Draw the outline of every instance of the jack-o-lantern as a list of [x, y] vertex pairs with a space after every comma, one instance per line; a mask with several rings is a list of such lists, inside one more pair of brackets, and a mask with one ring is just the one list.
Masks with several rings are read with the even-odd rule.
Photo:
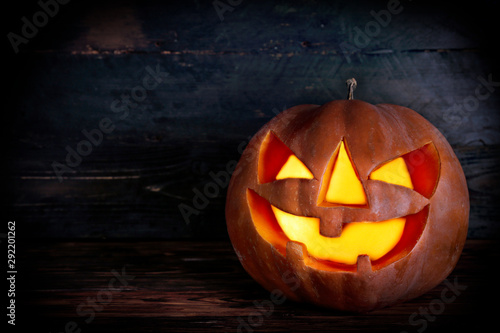
[[465, 242], [468, 225], [469, 205], [467, 185], [461, 166], [449, 144], [440, 132], [419, 114], [407, 108], [390, 104], [373, 105], [351, 98], [356, 81], [348, 79], [349, 99], [329, 102], [323, 105], [300, 105], [282, 112], [265, 125], [252, 139], [243, 153], [231, 179], [227, 194], [226, 217], [229, 236], [239, 259], [246, 270], [255, 280], [268, 290], [280, 289], [287, 298], [342, 310], [367, 311], [387, 306], [419, 296], [443, 281], [455, 267]]

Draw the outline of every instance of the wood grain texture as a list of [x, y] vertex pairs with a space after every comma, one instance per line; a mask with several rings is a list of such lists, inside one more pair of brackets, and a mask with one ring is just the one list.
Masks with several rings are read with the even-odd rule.
[[[18, 324], [36, 323], [39, 330], [61, 332], [70, 321], [83, 331], [100, 332], [235, 332], [239, 331], [274, 332], [328, 332], [332, 331], [395, 332], [424, 330], [430, 332], [450, 331], [460, 328], [486, 329], [494, 321], [491, 315], [495, 309], [488, 304], [499, 293], [488, 286], [494, 279], [487, 264], [490, 260], [499, 260], [498, 245], [492, 241], [475, 240], [468, 241], [456, 268], [444, 282], [422, 296], [408, 302], [366, 314], [353, 314], [329, 310], [285, 300], [272, 304], [270, 294], [253, 281], [240, 265], [229, 242], [158, 242], [154, 241], [60, 242], [34, 242], [24, 245], [19, 256], [19, 285], [22, 291], [18, 295]], [[458, 288], [455, 296], [450, 292], [450, 283]], [[117, 277], [116, 272], [122, 279], [113, 282], [110, 289], [110, 281]], [[251, 324], [247, 329], [242, 322]], [[446, 297], [454, 300], [445, 302]]]
[[[109, 238], [136, 236], [141, 237], [183, 238], [187, 237], [221, 239], [227, 238], [224, 211], [228, 176], [227, 168], [239, 158], [238, 143], [227, 143], [221, 144], [196, 142], [185, 146], [116, 144], [100, 147], [73, 172], [66, 174], [63, 182], [59, 182], [50, 167], [53, 156], [47, 153], [42, 156], [40, 151], [30, 152], [30, 156], [23, 160], [25, 166], [12, 171], [15, 178], [12, 185], [15, 202], [12, 206], [12, 215], [22, 222], [25, 237], [86, 237]], [[496, 218], [499, 214], [498, 199], [498, 146], [488, 147], [460, 147], [455, 149], [467, 177], [471, 204], [469, 238], [495, 238], [500, 232]], [[196, 209], [199, 214], [192, 214], [185, 220], [178, 206], [183, 203], [193, 208], [195, 197], [200, 197], [195, 193], [215, 193], [213, 197], [202, 194], [206, 201], [201, 209]], [[206, 187], [215, 185], [216, 193]], [[217, 185], [215, 178], [219, 179], [221, 186]]]
[[[498, 238], [498, 152], [500, 144], [500, 75], [497, 52], [491, 42], [495, 30], [495, 3], [481, 0], [475, 7], [455, 3], [453, 7], [422, 1], [401, 1], [396, 14], [382, 16], [388, 9], [388, 1], [338, 1], [237, 2], [220, 18], [211, 1], [174, 2], [154, 1], [105, 1], [93, 5], [74, 2], [59, 6], [57, 14], [15, 54], [8, 44], [8, 86], [5, 90], [7, 110], [3, 115], [7, 176], [7, 213], [22, 222], [27, 237], [103, 237], [226, 238], [223, 209], [225, 194], [223, 186], [206, 207], [186, 221], [178, 209], [179, 204], [191, 205], [197, 189], [201, 191], [212, 179], [209, 172], [225, 171], [229, 162], [239, 159], [239, 150], [260, 127], [283, 108], [306, 103], [322, 104], [333, 99], [345, 98], [345, 78], [356, 77], [359, 84], [354, 97], [373, 103], [391, 103], [409, 107], [420, 113], [442, 131], [455, 150], [466, 172], [471, 198], [470, 238]], [[67, 147], [76, 150], [81, 142], [88, 139], [82, 132], [98, 129], [103, 119], [108, 119], [113, 129], [78, 163], [58, 179], [53, 167], [54, 161], [66, 165]], [[21, 33], [23, 15], [30, 19], [41, 7], [36, 2], [11, 10], [6, 31]], [[144, 80], [151, 70], [164, 73], [162, 82], [153, 89], [144, 90]], [[123, 100], [124, 96], [137, 97], [125, 112], [113, 112], [112, 103]]]

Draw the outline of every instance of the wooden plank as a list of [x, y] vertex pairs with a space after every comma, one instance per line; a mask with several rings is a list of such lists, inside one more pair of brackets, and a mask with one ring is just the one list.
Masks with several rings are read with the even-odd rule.
[[[44, 150], [27, 154], [12, 172], [15, 177], [11, 182], [12, 216], [22, 222], [24, 236], [57, 237], [160, 237], [165, 238], [206, 237], [223, 239], [227, 237], [224, 213], [226, 193], [227, 168], [239, 159], [238, 147], [244, 141], [221, 144], [203, 143], [174, 146], [159, 145], [151, 146], [113, 145], [101, 147], [72, 172], [64, 174], [64, 182], [59, 182], [50, 166], [53, 156]], [[485, 147], [456, 147], [455, 151], [461, 162], [468, 181], [471, 205], [469, 237], [478, 238], [498, 237], [500, 230], [496, 218], [499, 214], [497, 183], [500, 146]], [[213, 197], [206, 197], [206, 207], [199, 210], [199, 214], [184, 218], [179, 209], [180, 203], [194, 207], [193, 201], [197, 192], [205, 194], [205, 186], [209, 183], [216, 184], [214, 177], [218, 177], [221, 186], [216, 186], [220, 191]]]
[[[60, 6], [54, 15], [41, 26], [37, 34], [18, 47], [23, 53], [31, 50], [84, 53], [175, 52], [200, 54], [204, 52], [252, 52], [287, 53], [306, 49], [313, 53], [322, 52], [351, 52], [352, 48], [342, 46], [342, 41], [354, 48], [355, 52], [371, 52], [383, 50], [416, 50], [465, 49], [485, 46], [494, 28], [495, 3], [482, 0], [476, 7], [465, 4], [455, 4], [451, 7], [426, 1], [413, 2], [409, 1], [338, 1], [334, 3], [324, 0], [314, 2], [294, 1], [278, 4], [262, 1], [219, 2], [222, 6], [218, 13], [212, 1], [176, 2], [155, 1], [121, 2], [104, 0], [96, 4], [70, 3]], [[23, 16], [32, 22], [32, 16], [42, 9], [36, 2], [28, 6], [24, 3], [13, 8], [6, 24], [10, 32], [22, 35]]]
[[[319, 308], [286, 300], [283, 304], [260, 308], [258, 304], [266, 304], [270, 294], [253, 281], [240, 265], [229, 242], [67, 242], [44, 243], [36, 242], [25, 245], [19, 255], [18, 324], [27, 324], [28, 316], [32, 320], [36, 319], [38, 327], [50, 331], [62, 331], [70, 320], [83, 330], [90, 330], [94, 332], [113, 331], [130, 332], [139, 330], [146, 332], [152, 331], [185, 332], [216, 331], [256, 330], [264, 332], [315, 331], [354, 331], [399, 332], [404, 330], [411, 332], [424, 328], [429, 332], [462, 327], [487, 328], [493, 319], [493, 310], [487, 302], [494, 295], [488, 286], [493, 280], [486, 262], [499, 257], [498, 246], [494, 241], [468, 241], [456, 268], [447, 279], [465, 288], [454, 300], [431, 312], [432, 303], [437, 303], [446, 284], [442, 283], [422, 296], [408, 302], [366, 314], [353, 314]], [[117, 274], [123, 279], [109, 288], [109, 281]], [[252, 323], [247, 329], [240, 323]], [[422, 314], [426, 310], [430, 316], [426, 317]]]
[[[118, 56], [68, 55], [41, 55], [31, 58], [33, 68], [12, 86], [13, 106], [18, 112], [12, 114], [12, 138], [42, 144], [77, 144], [82, 138], [82, 131], [98, 128], [103, 119], [109, 118], [112, 129], [105, 139], [129, 136], [141, 142], [148, 138], [155, 138], [165, 141], [193, 139], [223, 141], [251, 135], [279, 110], [299, 104], [322, 104], [334, 99], [345, 99], [345, 79], [355, 76], [359, 84], [354, 97], [374, 104], [388, 103], [406, 106], [420, 113], [442, 131], [452, 145], [488, 145], [500, 143], [500, 114], [496, 112], [500, 103], [498, 83], [500, 76], [493, 75], [499, 66], [489, 62], [487, 56], [479, 52], [404, 52], [387, 54], [363, 55], [349, 65], [341, 55], [328, 56], [303, 54], [278, 55], [151, 55], [135, 54]], [[152, 72], [162, 81], [149, 90], [143, 87], [151, 85]]]

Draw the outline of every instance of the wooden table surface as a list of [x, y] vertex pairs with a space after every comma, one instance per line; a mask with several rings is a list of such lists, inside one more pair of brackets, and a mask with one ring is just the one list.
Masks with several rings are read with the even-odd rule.
[[16, 292], [16, 329], [35, 322], [38, 332], [284, 332], [336, 332], [340, 331], [423, 332], [439, 331], [452, 332], [457, 328], [471, 327], [476, 331], [493, 320], [498, 308], [496, 267], [499, 257], [497, 243], [491, 240], [468, 240], [457, 266], [447, 280], [459, 289], [455, 300], [442, 299], [442, 292], [448, 285], [444, 282], [421, 297], [396, 306], [365, 314], [341, 313], [287, 300], [282, 304], [269, 305], [270, 293], [259, 286], [242, 268], [229, 242], [157, 241], [34, 241], [18, 245]]

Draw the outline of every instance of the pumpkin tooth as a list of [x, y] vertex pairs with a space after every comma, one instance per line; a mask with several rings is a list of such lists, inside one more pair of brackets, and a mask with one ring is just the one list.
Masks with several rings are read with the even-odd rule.
[[291, 240], [287, 242], [286, 247], [286, 254], [287, 258], [292, 259], [297, 259], [301, 261], [306, 257], [308, 253], [307, 250], [307, 246], [303, 243]]
[[341, 236], [342, 232], [342, 223], [335, 223], [335, 221], [330, 221], [332, 220], [324, 221], [327, 223], [324, 223], [322, 219], [320, 219], [319, 228], [319, 232], [321, 236], [332, 238], [337, 238]]
[[366, 273], [371, 273], [372, 271], [372, 266], [370, 258], [368, 255], [359, 255], [357, 259], [357, 272], [361, 274]]

